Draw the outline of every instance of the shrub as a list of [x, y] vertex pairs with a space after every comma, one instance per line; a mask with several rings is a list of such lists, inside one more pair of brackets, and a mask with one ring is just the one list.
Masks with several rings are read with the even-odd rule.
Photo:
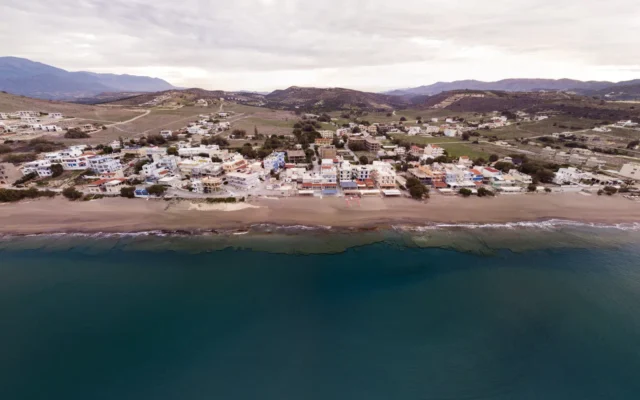
[[489, 161], [491, 162], [495, 162], [499, 159], [498, 155], [494, 154], [492, 154], [491, 156], [490, 154]]
[[64, 137], [70, 139], [83, 139], [90, 138], [90, 136], [88, 133], [84, 132], [77, 128], [71, 128], [65, 133]]
[[64, 171], [63, 166], [60, 164], [53, 164], [51, 165], [52, 177], [55, 177], [53, 178], [60, 176]]
[[478, 189], [477, 194], [480, 197], [486, 197], [484, 196], [490, 197], [494, 197], [495, 195], [496, 194], [492, 191], [483, 187], [482, 187]]
[[62, 191], [63, 196], [68, 199], [72, 201], [78, 200], [79, 199], [83, 197], [83, 193], [75, 189], [75, 187], [71, 186], [66, 188]]
[[224, 198], [207, 198], [205, 202], [213, 204], [218, 203], [236, 203], [237, 201], [238, 200], [234, 197], [228, 197]]
[[157, 185], [152, 185], [146, 188], [148, 193], [151, 195], [157, 196], [161, 196], [166, 192], [167, 188], [166, 186], [155, 184]]
[[13, 149], [9, 146], [5, 144], [1, 145], [0, 146], [0, 154], [6, 154], [11, 152], [12, 150]]
[[134, 198], [135, 196], [135, 188], [131, 186], [129, 186], [121, 188], [120, 193], [121, 197], [130, 198]]
[[40, 191], [34, 188], [31, 188], [26, 190], [4, 189], [0, 189], [0, 202], [14, 202], [22, 200], [28, 198], [32, 199], [42, 197], [54, 197], [56, 193], [48, 190]]
[[544, 189], [546, 193], [551, 193], [552, 191], [552, 189], [547, 187]]
[[16, 154], [8, 154], [8, 155], [4, 157], [3, 161], [6, 162], [16, 164], [33, 161], [36, 159], [36, 155], [32, 153], [18, 153]]
[[536, 185], [532, 183], [533, 184], [528, 185], [527, 189], [528, 189], [529, 192], [535, 192], [537, 190], [537, 186]]
[[167, 150], [167, 154], [170, 155], [178, 156], [179, 154], [178, 149], [174, 147], [169, 147]]
[[458, 193], [464, 197], [468, 197], [471, 196], [472, 192], [470, 189], [465, 188], [461, 188]]
[[30, 173], [17, 180], [14, 184], [14, 186], [21, 185], [29, 181], [37, 178], [38, 177], [37, 173], [33, 172], [31, 173]]
[[618, 189], [614, 187], [610, 186], [605, 186], [603, 190], [605, 194], [609, 195], [607, 196], [612, 196], [612, 195], [617, 193], [618, 191]]

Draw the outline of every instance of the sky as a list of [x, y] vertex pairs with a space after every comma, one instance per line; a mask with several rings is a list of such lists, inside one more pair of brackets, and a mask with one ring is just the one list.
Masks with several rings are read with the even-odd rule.
[[582, 0], [322, 0], [318, 1], [286, 0], [57, 0], [9, 1], [3, 4], [0, 16], [0, 55], [22, 57], [69, 70], [142, 75], [162, 78], [177, 86], [211, 89], [268, 91], [292, 86], [341, 87], [372, 91], [412, 87], [443, 81], [474, 79], [489, 81], [510, 78], [563, 78], [618, 81], [640, 78], [640, 2], [633, 0], [588, 1]]

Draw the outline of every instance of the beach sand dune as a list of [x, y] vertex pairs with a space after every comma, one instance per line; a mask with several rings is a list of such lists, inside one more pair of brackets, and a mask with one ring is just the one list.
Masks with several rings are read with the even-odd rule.
[[116, 198], [87, 202], [72, 202], [59, 198], [0, 205], [0, 233], [21, 234], [62, 232], [131, 232], [155, 230], [192, 230], [241, 229], [257, 224], [328, 226], [339, 228], [368, 228], [395, 225], [426, 225], [432, 223], [502, 223], [559, 219], [608, 224], [640, 222], [640, 204], [620, 197], [586, 196], [575, 194], [555, 194], [551, 195], [516, 195], [491, 198], [468, 198], [436, 196], [424, 203], [406, 199], [369, 198], [348, 202], [343, 198], [315, 198], [257, 199], [243, 205], [195, 205], [190, 201], [134, 200]]

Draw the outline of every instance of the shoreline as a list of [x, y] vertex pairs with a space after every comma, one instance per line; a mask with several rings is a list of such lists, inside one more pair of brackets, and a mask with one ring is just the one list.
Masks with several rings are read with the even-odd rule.
[[172, 201], [111, 198], [85, 202], [73, 202], [59, 198], [0, 204], [0, 235], [63, 234], [131, 234], [147, 232], [190, 235], [224, 233], [239, 231], [278, 229], [354, 232], [402, 228], [463, 228], [577, 224], [610, 227], [622, 224], [640, 224], [640, 204], [620, 197], [586, 196], [575, 194], [556, 194], [551, 195], [526, 195], [500, 196], [492, 199], [478, 198], [469, 199], [439, 196], [422, 203], [407, 199], [366, 198], [349, 206], [343, 198], [310, 199], [306, 198], [256, 199], [242, 206], [194, 207], [194, 203], [187, 200], [176, 202]]

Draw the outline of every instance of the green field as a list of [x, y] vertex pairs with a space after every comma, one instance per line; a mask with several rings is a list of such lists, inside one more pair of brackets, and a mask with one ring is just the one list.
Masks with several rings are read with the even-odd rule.
[[463, 140], [461, 138], [441, 137], [429, 137], [415, 136], [411, 136], [404, 134], [390, 134], [391, 137], [417, 145], [438, 144], [454, 142], [459, 142]]
[[449, 156], [457, 158], [461, 156], [467, 156], [474, 159], [481, 157], [487, 159], [490, 154], [484, 151], [480, 148], [475, 145], [470, 144], [454, 143], [440, 145], [447, 151]]

